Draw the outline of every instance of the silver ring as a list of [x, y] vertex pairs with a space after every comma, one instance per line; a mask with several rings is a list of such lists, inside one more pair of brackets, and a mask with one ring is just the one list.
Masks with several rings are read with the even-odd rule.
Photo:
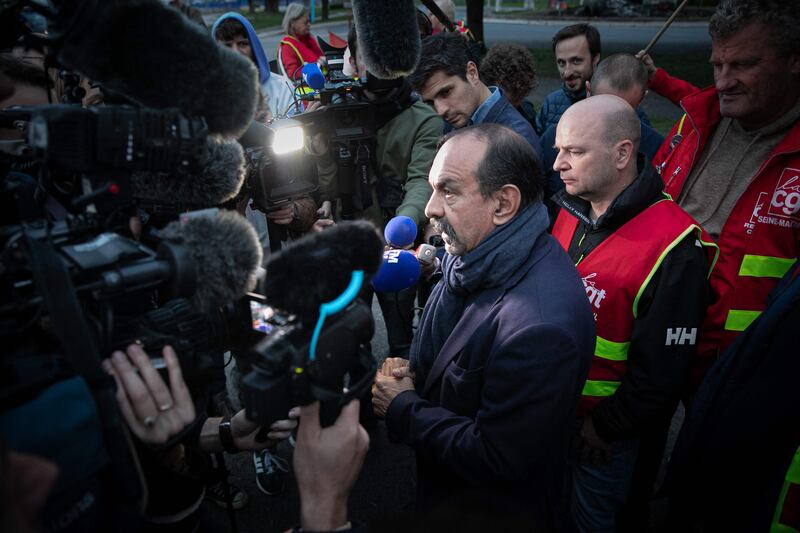
[[171, 403], [165, 403], [167, 404], [160, 405], [158, 408], [159, 412], [164, 412], [169, 410], [173, 408], [173, 404]]
[[144, 418], [143, 423], [145, 427], [149, 428], [153, 426], [155, 424], [156, 418], [155, 416], [148, 416]]

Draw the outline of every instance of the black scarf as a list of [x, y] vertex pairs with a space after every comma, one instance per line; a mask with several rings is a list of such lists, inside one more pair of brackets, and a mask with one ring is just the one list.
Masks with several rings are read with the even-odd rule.
[[417, 386], [421, 387], [427, 372], [461, 317], [469, 300], [473, 299], [480, 291], [501, 286], [509, 281], [513, 275], [528, 259], [533, 250], [533, 245], [540, 234], [546, 231], [549, 221], [546, 209], [540, 201], [527, 206], [508, 223], [497, 227], [475, 248], [463, 256], [446, 255], [443, 262], [443, 278], [434, 288], [425, 308], [419, 329], [413, 340], [410, 353], [411, 364], [417, 375]]

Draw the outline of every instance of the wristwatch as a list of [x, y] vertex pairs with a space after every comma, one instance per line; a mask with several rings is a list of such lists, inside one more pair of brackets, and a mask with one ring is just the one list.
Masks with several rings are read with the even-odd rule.
[[218, 427], [219, 431], [219, 436], [222, 447], [225, 452], [232, 454], [236, 454], [240, 451], [236, 445], [232, 433], [231, 420], [230, 416], [226, 416], [221, 419]]

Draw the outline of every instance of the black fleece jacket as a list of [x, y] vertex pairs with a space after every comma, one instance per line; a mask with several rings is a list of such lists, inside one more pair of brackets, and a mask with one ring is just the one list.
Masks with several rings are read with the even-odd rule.
[[[669, 252], [648, 284], [638, 304], [638, 315], [633, 324], [627, 364], [627, 371], [615, 393], [599, 403], [591, 414], [598, 435], [605, 440], [612, 441], [637, 436], [642, 427], [672, 417], [688, 378], [691, 360], [696, 350], [696, 345], [668, 343], [667, 331], [676, 328], [694, 329], [698, 332], [708, 306], [710, 291], [707, 279], [708, 266], [704, 250], [696, 241], [696, 233], [691, 233]], [[567, 252], [576, 264], [614, 232], [649, 206], [663, 198], [663, 183], [649, 162], [640, 155], [639, 164], [640, 175], [612, 203], [606, 212], [593, 224], [589, 217], [590, 204], [563, 191], [553, 196], [553, 201], [580, 221]]]

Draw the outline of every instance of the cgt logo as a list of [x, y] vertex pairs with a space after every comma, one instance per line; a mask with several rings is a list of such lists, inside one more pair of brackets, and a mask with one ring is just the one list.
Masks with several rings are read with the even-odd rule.
[[800, 210], [800, 170], [796, 169], [786, 168], [783, 172], [776, 187], [771, 200], [769, 210], [769, 215], [787, 218], [796, 218]]
[[585, 291], [590, 303], [597, 309], [599, 309], [601, 301], [606, 297], [606, 290], [598, 288], [593, 280], [597, 275], [596, 273], [592, 273], [582, 278], [585, 289]]

